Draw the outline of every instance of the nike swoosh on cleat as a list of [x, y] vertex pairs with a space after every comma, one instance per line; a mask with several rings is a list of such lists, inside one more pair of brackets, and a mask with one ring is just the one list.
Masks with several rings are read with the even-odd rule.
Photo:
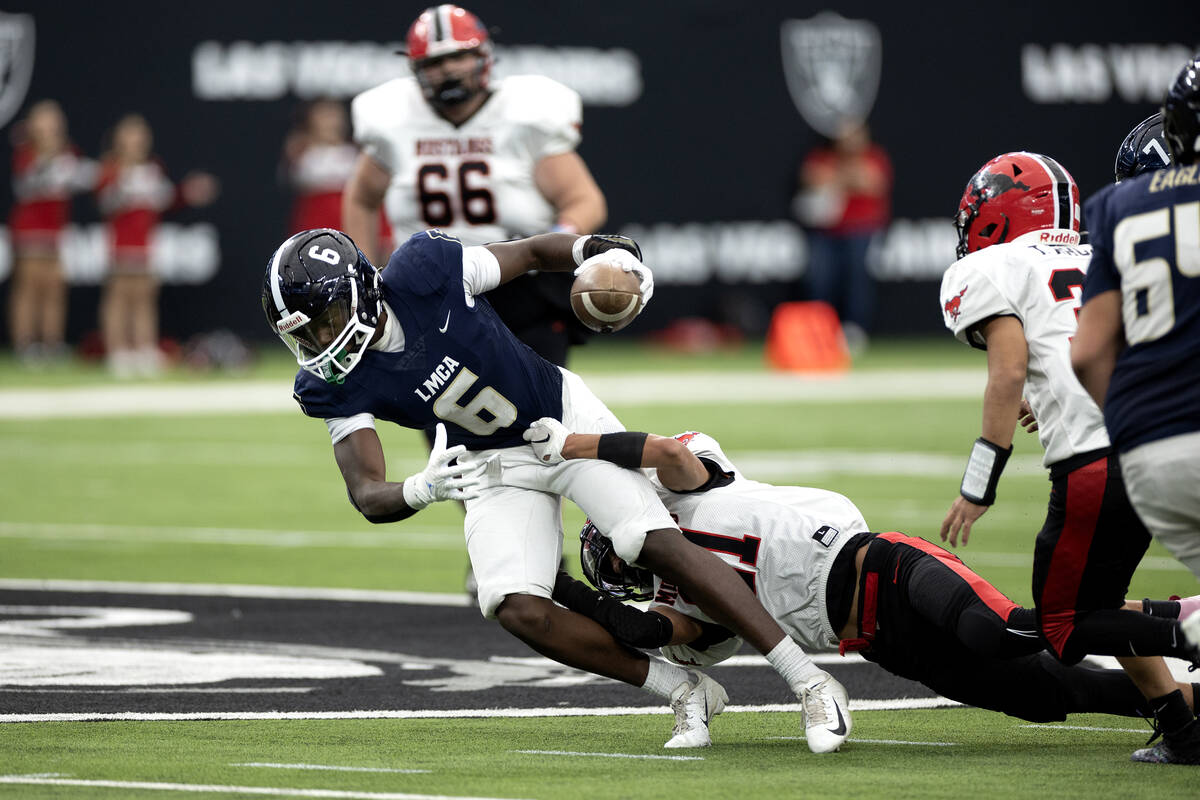
[[445, 333], [448, 328], [449, 321], [452, 311], [448, 311], [446, 319], [444, 325], [439, 328], [439, 333]]
[[840, 708], [835, 702], [834, 707], [838, 717], [838, 726], [833, 729], [826, 729], [831, 733], [839, 736], [845, 734], [847, 730], [844, 718], [840, 710]]

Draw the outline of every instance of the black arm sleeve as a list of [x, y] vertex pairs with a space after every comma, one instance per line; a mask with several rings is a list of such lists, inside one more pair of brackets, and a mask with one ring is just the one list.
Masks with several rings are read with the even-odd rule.
[[670, 643], [673, 633], [673, 625], [667, 617], [652, 611], [642, 611], [599, 592], [561, 571], [557, 577], [553, 595], [553, 599], [571, 610], [593, 619], [607, 630], [619, 641], [633, 647], [648, 649], [658, 648]]

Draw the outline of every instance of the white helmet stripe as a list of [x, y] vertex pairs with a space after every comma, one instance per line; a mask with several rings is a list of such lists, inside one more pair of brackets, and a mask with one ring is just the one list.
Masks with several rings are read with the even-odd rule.
[[1070, 182], [1063, 168], [1050, 157], [1031, 153], [1030, 155], [1046, 172], [1052, 182], [1055, 202], [1055, 228], [1071, 228], [1073, 220]]
[[436, 12], [435, 16], [437, 24], [435, 30], [435, 41], [440, 42], [454, 39], [452, 25], [452, 12], [455, 6], [448, 4], [443, 4], [436, 7]]
[[290, 239], [277, 249], [272, 259], [271, 266], [271, 280], [270, 280], [272, 295], [276, 305], [277, 311], [282, 315], [286, 316], [288, 312], [283, 299], [280, 288], [281, 284], [281, 279], [279, 273], [279, 267], [282, 255], [284, 249], [291, 240]]

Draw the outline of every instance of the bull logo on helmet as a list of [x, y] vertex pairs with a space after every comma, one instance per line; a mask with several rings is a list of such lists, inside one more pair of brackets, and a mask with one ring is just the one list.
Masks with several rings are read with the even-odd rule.
[[0, 126], [7, 124], [13, 117], [24, 102], [29, 86], [34, 64], [35, 34], [34, 18], [27, 14], [0, 14]]
[[826, 136], [833, 137], [848, 123], [864, 123], [874, 103], [881, 75], [882, 55], [881, 35], [877, 26], [869, 20], [850, 20], [832, 12], [822, 12], [809, 19], [784, 21], [781, 26], [782, 54], [786, 83], [798, 110], [813, 129]]

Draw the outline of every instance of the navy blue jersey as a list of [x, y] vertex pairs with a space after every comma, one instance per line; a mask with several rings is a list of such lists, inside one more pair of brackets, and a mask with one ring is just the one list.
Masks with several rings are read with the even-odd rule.
[[1197, 164], [1152, 172], [1105, 188], [1088, 201], [1085, 212], [1094, 250], [1083, 288], [1083, 302], [1109, 290], [1122, 291], [1122, 316], [1127, 347], [1119, 354], [1106, 397], [1104, 417], [1112, 442], [1122, 451], [1150, 441], [1200, 429], [1200, 177]]
[[523, 445], [522, 433], [533, 421], [545, 416], [562, 418], [562, 372], [528, 348], [505, 327], [484, 297], [477, 297], [468, 303], [463, 284], [463, 249], [459, 241], [435, 230], [415, 234], [393, 254], [381, 275], [382, 298], [404, 333], [404, 351], [392, 354], [369, 349], [342, 384], [331, 384], [302, 369], [297, 374], [294, 394], [306, 415], [321, 418], [346, 417], [365, 412], [408, 428], [431, 429], [440, 421], [446, 424], [449, 445], [462, 444], [474, 450]]

